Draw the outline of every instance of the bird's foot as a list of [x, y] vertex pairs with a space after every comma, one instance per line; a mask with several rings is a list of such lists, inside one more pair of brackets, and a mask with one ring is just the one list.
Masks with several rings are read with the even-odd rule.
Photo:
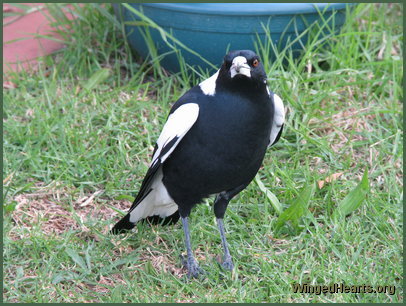
[[227, 270], [232, 271], [234, 267], [234, 264], [233, 264], [231, 256], [224, 256], [223, 258], [223, 262], [221, 263], [220, 264], [223, 269]]
[[181, 261], [182, 259], [182, 265], [188, 270], [187, 275], [189, 279], [193, 278], [197, 278], [204, 275], [205, 273], [205, 271], [201, 268], [200, 267], [195, 259], [193, 258], [183, 257], [185, 256], [180, 255]]

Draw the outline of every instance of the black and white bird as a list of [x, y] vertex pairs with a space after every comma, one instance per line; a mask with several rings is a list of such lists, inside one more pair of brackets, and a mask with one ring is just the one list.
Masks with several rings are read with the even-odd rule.
[[133, 228], [138, 221], [146, 219], [153, 223], [161, 223], [165, 224], [177, 222], [180, 217], [183, 224], [187, 254], [185, 262], [189, 277], [196, 277], [202, 272], [192, 252], [188, 220], [192, 208], [205, 198], [215, 195], [214, 210], [224, 250], [222, 266], [227, 269], [233, 269], [233, 264], [226, 240], [223, 220], [228, 203], [253, 180], [261, 165], [267, 148], [278, 141], [284, 124], [284, 107], [281, 98], [267, 88], [267, 76], [259, 57], [252, 51], [248, 50], [230, 51], [225, 57], [221, 68], [212, 76], [186, 92], [173, 106], [156, 144], [151, 163], [137, 196], [127, 215], [113, 227], [112, 232], [116, 234]]

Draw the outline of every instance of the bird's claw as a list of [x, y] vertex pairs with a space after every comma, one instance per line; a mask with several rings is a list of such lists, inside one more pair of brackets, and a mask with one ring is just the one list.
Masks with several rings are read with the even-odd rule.
[[195, 259], [193, 258], [183, 257], [185, 256], [180, 255], [180, 256], [182, 263], [183, 266], [186, 267], [187, 271], [187, 275], [189, 279], [193, 278], [197, 278], [204, 275], [205, 273], [205, 271], [201, 268], [200, 267]]
[[225, 269], [226, 270], [232, 271], [234, 267], [234, 265], [232, 261], [231, 256], [229, 257], [225, 257], [224, 256], [223, 261], [224, 262], [220, 263], [221, 267]]

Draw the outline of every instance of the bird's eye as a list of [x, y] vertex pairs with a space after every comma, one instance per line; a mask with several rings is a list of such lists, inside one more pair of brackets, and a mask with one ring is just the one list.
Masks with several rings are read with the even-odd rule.
[[258, 59], [254, 59], [252, 63], [253, 67], [257, 67], [259, 64], [259, 60]]

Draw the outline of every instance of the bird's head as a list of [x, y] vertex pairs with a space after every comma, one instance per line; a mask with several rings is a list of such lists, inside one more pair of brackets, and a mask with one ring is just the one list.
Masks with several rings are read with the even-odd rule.
[[252, 84], [266, 84], [267, 77], [263, 66], [258, 55], [254, 52], [250, 50], [240, 50], [236, 51], [231, 51], [224, 57], [224, 61], [219, 72], [219, 78], [224, 82], [231, 84], [241, 83]]

